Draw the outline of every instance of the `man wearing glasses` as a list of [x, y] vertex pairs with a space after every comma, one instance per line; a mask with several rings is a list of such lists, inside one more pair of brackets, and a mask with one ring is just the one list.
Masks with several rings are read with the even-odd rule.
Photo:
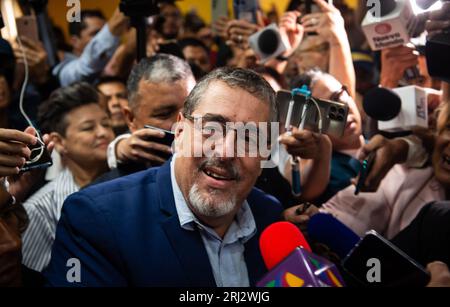
[[[266, 272], [258, 245], [260, 232], [280, 218], [281, 206], [275, 199], [264, 194], [253, 187], [261, 171], [261, 164], [268, 158], [259, 151], [252, 152], [254, 141], [270, 147], [269, 131], [260, 128], [277, 121], [277, 108], [275, 102], [275, 93], [264, 79], [252, 71], [226, 68], [214, 71], [198, 83], [186, 100], [183, 111], [178, 117], [175, 140], [175, 156], [162, 166], [86, 189], [69, 197], [65, 204], [58, 228], [50, 265], [45, 273], [50, 285], [59, 286], [253, 286]], [[70, 283], [65, 276], [69, 269], [66, 265], [69, 259], [79, 259], [81, 272], [79, 282]]]

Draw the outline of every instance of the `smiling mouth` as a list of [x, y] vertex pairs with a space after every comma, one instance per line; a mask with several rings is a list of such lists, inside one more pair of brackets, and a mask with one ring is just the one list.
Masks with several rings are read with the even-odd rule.
[[214, 170], [210, 168], [205, 168], [204, 170], [203, 168], [203, 173], [208, 176], [216, 180], [223, 181], [232, 181], [237, 179], [234, 176], [226, 174], [222, 171], [216, 170]]

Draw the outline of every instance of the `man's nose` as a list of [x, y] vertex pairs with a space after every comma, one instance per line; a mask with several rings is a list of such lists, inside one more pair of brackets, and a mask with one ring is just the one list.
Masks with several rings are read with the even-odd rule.
[[227, 130], [225, 136], [219, 141], [218, 148], [215, 150], [220, 154], [220, 158], [228, 159], [231, 158], [235, 158], [236, 154], [236, 133], [238, 133], [234, 130]]

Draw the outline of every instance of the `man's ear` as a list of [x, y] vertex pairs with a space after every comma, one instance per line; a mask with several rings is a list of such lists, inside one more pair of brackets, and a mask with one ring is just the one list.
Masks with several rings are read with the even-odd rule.
[[52, 132], [51, 134], [50, 132], [50, 138], [53, 143], [54, 143], [55, 147], [54, 147], [57, 152], [62, 155], [63, 155], [67, 152], [65, 146], [65, 140], [60, 134], [56, 132]]
[[137, 130], [138, 130], [134, 122], [135, 117], [130, 107], [128, 106], [123, 106], [122, 111], [124, 115], [125, 119], [125, 120], [130, 131], [133, 132]]
[[177, 117], [177, 121], [175, 129], [175, 137], [178, 138], [180, 136], [184, 129], [183, 123], [184, 121], [184, 117], [182, 113], [180, 111]]

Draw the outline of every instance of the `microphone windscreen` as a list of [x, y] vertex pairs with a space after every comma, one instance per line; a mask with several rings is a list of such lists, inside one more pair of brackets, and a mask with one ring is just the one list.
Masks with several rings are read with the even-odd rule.
[[331, 215], [332, 214], [321, 213], [313, 215], [308, 223], [308, 235], [310, 239], [326, 245], [334, 252], [343, 259], [354, 247], [360, 240], [360, 237], [349, 228]]
[[[376, 4], [378, 6], [379, 10], [376, 9], [376, 6], [375, 8], [371, 10], [373, 16], [376, 17], [383, 17], [389, 14], [395, 9], [397, 4], [395, 0], [383, 0]], [[369, 3], [366, 4], [369, 6]], [[379, 15], [379, 16], [376, 15], [380, 14]]]
[[368, 91], [364, 96], [363, 101], [363, 108], [367, 115], [373, 119], [381, 121], [388, 121], [393, 119], [398, 116], [401, 110], [402, 105], [400, 96], [396, 93], [389, 89], [378, 87]]
[[278, 48], [279, 43], [279, 39], [277, 33], [272, 29], [265, 29], [261, 34], [258, 40], [258, 45], [261, 52], [267, 55], [269, 55], [275, 53]]
[[287, 222], [278, 222], [268, 226], [262, 233], [260, 239], [260, 249], [265, 263], [268, 270], [270, 270], [284, 259], [297, 248], [302, 247], [311, 253], [311, 249], [300, 230], [294, 224]]

